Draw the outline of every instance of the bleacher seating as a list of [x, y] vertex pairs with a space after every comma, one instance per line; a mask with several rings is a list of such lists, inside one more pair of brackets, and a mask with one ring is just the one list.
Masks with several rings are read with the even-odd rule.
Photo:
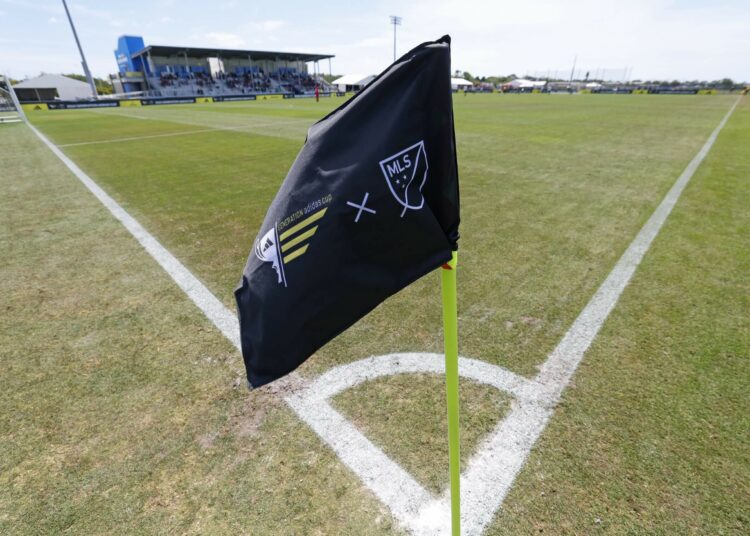
[[265, 73], [262, 68], [236, 68], [234, 72], [220, 72], [213, 76], [197, 66], [194, 72], [176, 72], [163, 70], [156, 76], [148, 76], [151, 95], [169, 97], [203, 95], [212, 96], [246, 94], [281, 93], [292, 93], [296, 95], [314, 95], [316, 84], [322, 92], [329, 92], [334, 89], [322, 79], [317, 79], [306, 73], [300, 73], [293, 69], [282, 69], [273, 73]]

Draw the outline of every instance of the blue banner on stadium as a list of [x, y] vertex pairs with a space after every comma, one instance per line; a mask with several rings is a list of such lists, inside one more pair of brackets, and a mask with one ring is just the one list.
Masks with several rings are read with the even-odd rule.
[[146, 105], [155, 105], [178, 104], [191, 104], [196, 102], [196, 97], [161, 97], [159, 98], [153, 98], [141, 99], [141, 104], [145, 106]]
[[214, 96], [213, 99], [214, 102], [237, 101], [241, 101], [256, 100], [256, 95], [230, 95], [226, 96]]
[[99, 101], [56, 101], [47, 103], [48, 109], [52, 110], [63, 109], [96, 108], [115, 107], [119, 107], [120, 105], [119, 101], [115, 100], [103, 100]]

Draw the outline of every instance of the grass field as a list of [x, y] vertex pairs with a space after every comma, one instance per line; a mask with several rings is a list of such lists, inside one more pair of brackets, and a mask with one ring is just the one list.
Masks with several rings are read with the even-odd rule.
[[[0, 125], [1, 242], [3, 249], [1, 358], [3, 383], [0, 432], [0, 532], [330, 534], [388, 534], [401, 532], [389, 513], [269, 388], [248, 394], [241, 385], [242, 359], [148, 256], [23, 124]], [[747, 396], [750, 349], [750, 106], [743, 100], [689, 186], [599, 336], [487, 534], [744, 534], [750, 531], [750, 404]], [[735, 98], [722, 96], [472, 95], [455, 98], [462, 209], [459, 322], [461, 354], [502, 366], [524, 376], [533, 376]], [[324, 99], [33, 113], [30, 120], [194, 272], [227, 306], [266, 209], [313, 123], [341, 101]], [[430, 376], [396, 376], [363, 385], [336, 398], [335, 406], [430, 490], [438, 491], [448, 483], [442, 383]], [[304, 377], [315, 377], [336, 365], [395, 351], [442, 351], [438, 276], [428, 276], [391, 299], [316, 354], [300, 371]], [[464, 459], [503, 415], [510, 402], [503, 394], [462, 381]]]

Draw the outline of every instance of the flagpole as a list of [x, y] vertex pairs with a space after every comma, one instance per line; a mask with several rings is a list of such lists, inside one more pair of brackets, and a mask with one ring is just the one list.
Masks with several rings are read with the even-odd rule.
[[457, 284], [456, 280], [457, 252], [454, 251], [451, 260], [442, 267], [441, 274], [444, 332], [444, 339], [446, 366], [446, 386], [449, 442], [449, 463], [452, 536], [460, 536], [460, 453], [459, 430], [459, 396], [457, 310]]

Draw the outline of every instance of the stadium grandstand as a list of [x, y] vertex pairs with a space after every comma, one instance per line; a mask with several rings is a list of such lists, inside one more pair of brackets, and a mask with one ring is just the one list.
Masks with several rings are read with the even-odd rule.
[[[142, 36], [120, 36], [115, 54], [120, 71], [109, 77], [117, 94], [139, 94], [152, 97], [220, 96], [231, 98], [268, 93], [281, 93], [301, 96], [314, 95], [316, 86], [323, 92], [330, 92], [334, 89], [320, 76], [319, 61], [335, 57], [333, 55], [321, 54], [210, 48], [145, 45]], [[313, 68], [310, 74], [309, 65]]]

